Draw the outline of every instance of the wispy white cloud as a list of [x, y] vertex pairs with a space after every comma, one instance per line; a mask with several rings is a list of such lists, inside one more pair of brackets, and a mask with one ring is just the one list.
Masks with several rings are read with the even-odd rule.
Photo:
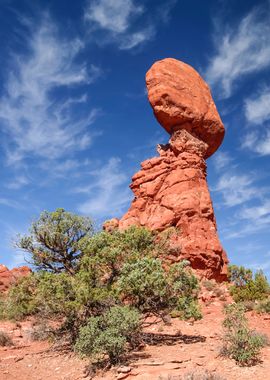
[[226, 97], [230, 96], [235, 83], [247, 75], [254, 73], [269, 67], [270, 63], [270, 17], [269, 4], [266, 3], [264, 9], [256, 7], [245, 17], [234, 25], [230, 25], [226, 28], [223, 21], [216, 22], [216, 25], [219, 25], [220, 30], [215, 30], [214, 35], [216, 50], [216, 54], [210, 59], [208, 67], [206, 70], [206, 78], [209, 83], [221, 91], [221, 96]]
[[255, 124], [260, 124], [270, 119], [270, 88], [264, 88], [258, 95], [258, 96], [254, 98], [254, 97], [246, 99], [245, 104], [245, 116], [248, 122]]
[[[227, 239], [243, 238], [243, 237], [269, 230], [270, 224], [270, 200], [266, 198], [265, 200], [263, 197], [264, 194], [260, 194], [260, 188], [257, 189], [259, 196], [257, 197], [253, 197], [253, 201], [248, 204], [243, 204], [241, 208], [238, 208], [233, 217], [230, 223], [228, 223], [224, 232], [224, 237]], [[261, 247], [260, 244], [256, 244], [256, 248], [264, 249], [262, 245]], [[255, 198], [262, 198], [256, 201]], [[267, 193], [263, 191], [262, 193]], [[240, 249], [237, 250], [240, 251]]]
[[254, 264], [254, 262], [250, 264], [249, 265], [250, 268], [256, 271], [259, 270], [265, 271], [269, 272], [270, 268], [270, 260], [266, 260], [268, 261], [260, 262], [255, 262]]
[[49, 159], [55, 159], [73, 151], [83, 149], [91, 143], [92, 135], [89, 129], [99, 111], [95, 109], [85, 112], [76, 112], [78, 106], [85, 105], [87, 99], [85, 95], [60, 99], [53, 96], [55, 90], [62, 88], [71, 88], [89, 84], [101, 74], [100, 69], [92, 65], [88, 66], [84, 63], [75, 63], [78, 53], [83, 49], [83, 42], [77, 39], [71, 40], [65, 40], [59, 37], [57, 28], [48, 15], [44, 15], [39, 26], [29, 24], [30, 34], [28, 41], [29, 55], [22, 55], [14, 54], [12, 58], [13, 66], [10, 71], [5, 87], [5, 92], [0, 101], [0, 125], [11, 144], [7, 147], [7, 151], [9, 163], [14, 163], [32, 155]]
[[239, 211], [238, 215], [241, 219], [245, 219], [251, 221], [251, 220], [261, 224], [270, 223], [270, 200], [265, 200], [265, 201], [260, 204], [261, 205], [246, 207], [248, 206], [246, 206]]
[[[167, 22], [169, 18], [170, 13], [176, 2], [175, 0], [169, 0], [156, 11], [155, 14], [149, 15], [145, 7], [137, 1], [133, 0], [89, 0], [85, 12], [85, 19], [88, 26], [89, 30], [92, 35], [97, 32], [99, 33], [96, 39], [98, 43], [113, 43], [117, 45], [120, 50], [130, 50], [152, 39], [156, 33], [156, 26], [157, 22]], [[142, 20], [145, 15], [148, 20]]]
[[262, 188], [260, 192], [255, 184], [255, 179], [253, 175], [237, 174], [231, 174], [227, 172], [221, 176], [212, 191], [219, 192], [222, 196], [224, 205], [230, 207], [240, 205], [250, 200], [262, 196]]
[[88, 214], [100, 218], [117, 216], [121, 214], [131, 198], [131, 193], [127, 187], [128, 177], [121, 166], [121, 159], [113, 157], [109, 161], [109, 162], [100, 168], [89, 173], [91, 179], [91, 183], [76, 188], [75, 191], [83, 194], [87, 194], [88, 199], [80, 204], [78, 207], [78, 211], [84, 214]]
[[100, 28], [105, 29], [114, 33], [118, 34], [126, 32], [129, 27], [130, 23], [135, 16], [141, 15], [144, 11], [143, 6], [138, 5], [136, 6], [133, 0], [95, 0], [90, 2], [89, 0], [85, 15], [86, 20], [96, 23]]
[[150, 26], [142, 30], [138, 31], [126, 36], [120, 44], [119, 47], [123, 50], [128, 50], [134, 48], [139, 45], [149, 40], [154, 36], [155, 32], [153, 26]]
[[19, 209], [17, 208], [22, 208], [22, 207], [19, 202], [13, 199], [12, 199], [5, 197], [0, 197], [0, 205], [5, 206], [12, 208]]
[[216, 170], [217, 171], [223, 169], [233, 162], [233, 159], [231, 153], [227, 152], [218, 152], [214, 155], [213, 159], [213, 163]]
[[261, 133], [258, 131], [253, 131], [248, 133], [244, 136], [243, 137], [242, 143], [241, 145], [242, 149], [248, 149], [262, 156], [270, 155], [270, 130]]
[[17, 190], [29, 184], [30, 182], [29, 178], [25, 175], [21, 174], [17, 175], [16, 175], [12, 180], [7, 183], [6, 184], [5, 186], [9, 189], [13, 190]]

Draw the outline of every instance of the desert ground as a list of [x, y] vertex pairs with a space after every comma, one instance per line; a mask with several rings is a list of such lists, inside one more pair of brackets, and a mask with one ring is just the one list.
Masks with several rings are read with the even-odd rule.
[[[191, 373], [202, 373], [207, 370], [219, 376], [225, 380], [265, 380], [270, 378], [270, 345], [262, 350], [261, 362], [255, 366], [247, 367], [240, 367], [232, 360], [220, 356], [220, 349], [222, 345], [222, 326], [224, 301], [215, 300], [202, 306], [203, 314], [203, 319], [194, 322], [182, 321], [176, 318], [172, 319], [169, 325], [159, 321], [150, 325], [145, 332], [146, 344], [140, 351], [135, 352], [128, 358], [126, 363], [106, 370], [100, 370], [94, 376], [88, 361], [81, 359], [61, 346], [44, 341], [34, 341], [30, 338], [33, 321], [29, 319], [19, 324], [8, 322], [1, 322], [0, 329], [8, 333], [14, 342], [14, 346], [0, 348], [0, 380], [43, 380], [48, 379], [59, 380], [102, 379], [106, 380], [121, 379], [152, 380], [180, 380], [184, 376]], [[270, 314], [258, 314], [252, 311], [247, 313], [250, 326], [260, 332], [265, 334], [270, 338]]]

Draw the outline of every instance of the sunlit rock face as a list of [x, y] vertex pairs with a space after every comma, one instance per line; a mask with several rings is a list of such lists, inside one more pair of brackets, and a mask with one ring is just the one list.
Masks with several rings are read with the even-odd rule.
[[154, 63], [146, 75], [146, 81], [148, 92], [148, 98], [158, 122], [171, 134], [178, 129], [184, 129], [208, 145], [205, 154], [205, 159], [213, 154], [221, 144], [224, 137], [225, 130], [211, 95], [208, 85], [192, 67], [182, 62], [175, 59], [168, 58]]
[[2, 293], [8, 291], [8, 289], [22, 277], [24, 277], [30, 274], [31, 273], [31, 269], [29, 267], [25, 266], [20, 267], [10, 270], [5, 266], [0, 264], [0, 293]]
[[175, 231], [170, 238], [171, 251], [166, 260], [174, 263], [187, 258], [200, 277], [211, 278], [222, 281], [227, 279], [227, 257], [218, 238], [216, 222], [211, 199], [206, 180], [206, 164], [205, 159], [214, 153], [220, 145], [224, 136], [224, 127], [218, 113], [207, 85], [195, 70], [183, 62], [168, 58], [155, 63], [146, 74], [146, 80], [149, 101], [157, 119], [170, 135], [170, 139], [168, 145], [158, 145], [159, 156], [152, 158], [141, 163], [141, 170], [133, 176], [131, 188], [135, 196], [130, 208], [119, 222], [119, 229], [125, 229], [132, 225], [144, 226], [152, 230], [163, 231], [171, 227], [175, 227]]

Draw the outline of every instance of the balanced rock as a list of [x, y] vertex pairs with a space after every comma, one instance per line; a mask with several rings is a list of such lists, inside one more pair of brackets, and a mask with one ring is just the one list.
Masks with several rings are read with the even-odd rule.
[[207, 84], [193, 68], [183, 62], [170, 58], [155, 62], [146, 75], [146, 81], [148, 92], [148, 97], [158, 122], [171, 134], [178, 129], [185, 129], [201, 140], [207, 143], [206, 158], [213, 154], [221, 144], [225, 132], [224, 127], [212, 98], [211, 93]]
[[18, 267], [11, 270], [10, 270], [5, 266], [0, 264], [0, 293], [5, 292], [15, 283], [21, 278], [27, 276], [31, 273], [31, 269], [29, 267], [25, 266]]
[[227, 266], [228, 260], [219, 240], [213, 207], [206, 179], [206, 165], [205, 158], [210, 156], [220, 145], [224, 135], [224, 128], [212, 99], [209, 88], [196, 71], [189, 66], [179, 61], [172, 59], [165, 59], [154, 64], [146, 76], [149, 99], [158, 120], [161, 124], [171, 135], [169, 143], [158, 147], [159, 156], [145, 161], [141, 165], [141, 170], [133, 176], [131, 188], [135, 196], [130, 208], [119, 222], [119, 229], [125, 229], [132, 225], [144, 226], [152, 230], [162, 231], [175, 226], [175, 231], [170, 238], [171, 251], [170, 256], [164, 259], [173, 263], [187, 258], [190, 262], [192, 267], [200, 277], [213, 278], [218, 281], [227, 280]]

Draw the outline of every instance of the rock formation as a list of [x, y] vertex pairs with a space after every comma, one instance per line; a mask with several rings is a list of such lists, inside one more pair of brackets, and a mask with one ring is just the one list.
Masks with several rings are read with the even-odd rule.
[[6, 292], [12, 284], [14, 284], [19, 278], [24, 277], [30, 274], [31, 273], [31, 269], [29, 267], [25, 266], [18, 267], [11, 270], [10, 270], [5, 266], [0, 264], [0, 293]]
[[201, 277], [213, 278], [220, 282], [227, 279], [227, 257], [218, 238], [215, 217], [206, 179], [206, 164], [205, 160], [217, 150], [224, 137], [224, 127], [218, 113], [207, 85], [197, 72], [185, 63], [172, 59], [165, 59], [155, 63], [146, 75], [146, 81], [148, 92], [148, 97], [156, 118], [171, 136], [168, 145], [158, 145], [159, 156], [145, 161], [141, 165], [141, 170], [133, 176], [131, 188], [135, 196], [130, 208], [119, 222], [119, 228], [124, 229], [131, 225], [138, 225], [145, 226], [153, 230], [162, 231], [170, 227], [176, 227], [176, 232], [171, 237], [172, 253], [168, 259], [173, 263], [186, 258]]

